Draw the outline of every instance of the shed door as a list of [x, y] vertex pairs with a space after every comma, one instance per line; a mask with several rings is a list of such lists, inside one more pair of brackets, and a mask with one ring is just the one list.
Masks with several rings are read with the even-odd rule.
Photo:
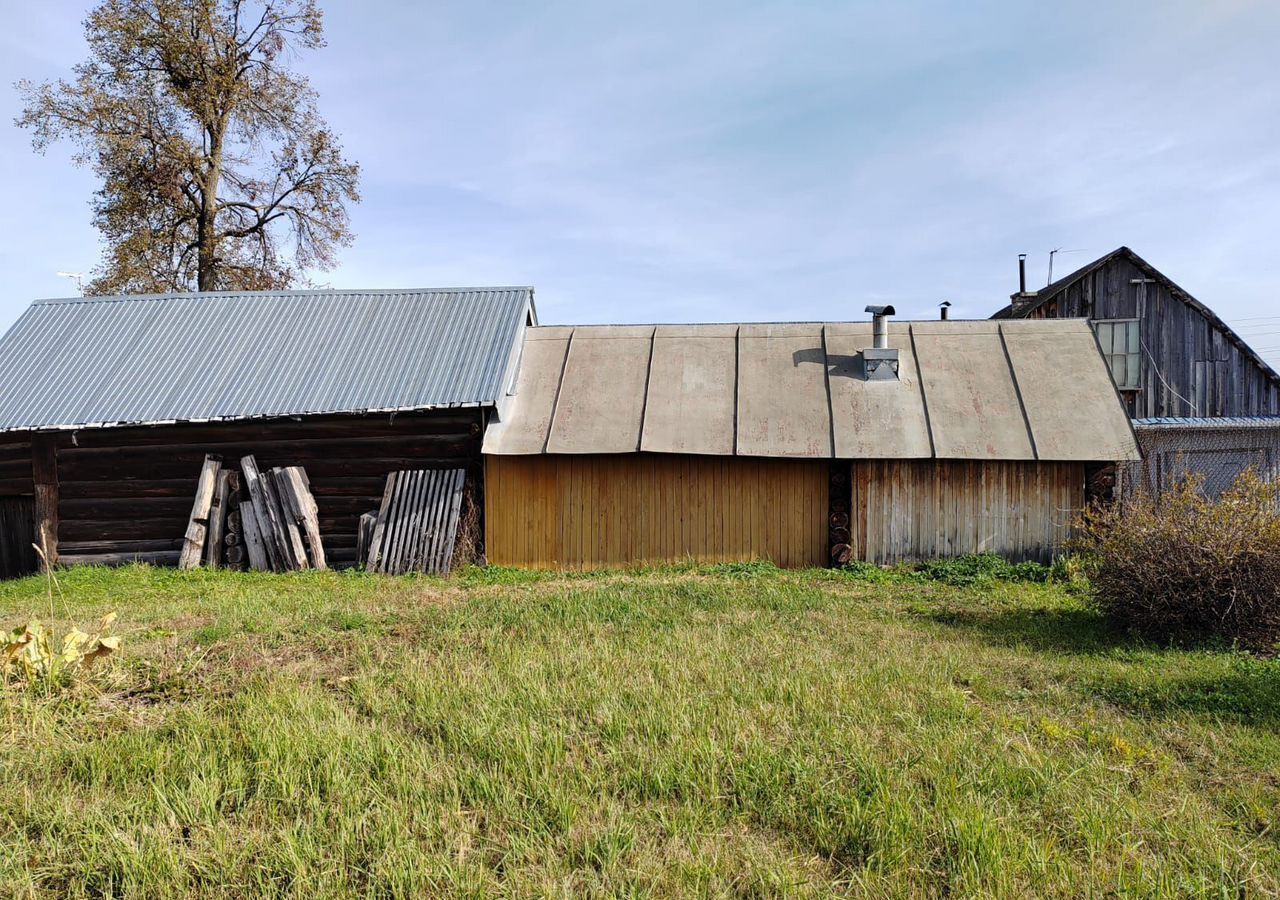
[[34, 526], [34, 502], [31, 496], [0, 496], [0, 578], [13, 578], [31, 574], [37, 570], [37, 560], [33, 544]]

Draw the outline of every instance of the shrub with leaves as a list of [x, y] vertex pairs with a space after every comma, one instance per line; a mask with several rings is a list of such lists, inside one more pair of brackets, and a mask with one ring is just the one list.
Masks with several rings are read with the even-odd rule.
[[1156, 497], [1140, 493], [1121, 504], [1089, 510], [1078, 524], [1072, 546], [1084, 556], [1097, 607], [1123, 624], [1155, 639], [1226, 639], [1252, 650], [1273, 651], [1280, 640], [1280, 482], [1267, 481], [1251, 470], [1241, 475], [1228, 490], [1215, 498], [1205, 495], [1202, 479], [1191, 477]]
[[119, 648], [120, 638], [108, 632], [116, 617], [115, 611], [103, 617], [94, 633], [90, 634], [73, 627], [58, 641], [54, 633], [37, 621], [33, 621], [4, 637], [0, 649], [0, 684], [18, 683], [41, 688], [61, 687]]

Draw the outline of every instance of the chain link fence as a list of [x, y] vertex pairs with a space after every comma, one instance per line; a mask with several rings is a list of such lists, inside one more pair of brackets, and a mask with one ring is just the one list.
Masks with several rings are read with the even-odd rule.
[[1251, 467], [1267, 479], [1280, 478], [1280, 417], [1236, 417], [1232, 418], [1168, 418], [1135, 420], [1134, 425], [1143, 460], [1120, 465], [1117, 472], [1117, 487], [1121, 497], [1142, 491], [1158, 495], [1189, 475], [1201, 475], [1204, 480], [1203, 491], [1210, 496], [1216, 496], [1232, 484], [1240, 474]]

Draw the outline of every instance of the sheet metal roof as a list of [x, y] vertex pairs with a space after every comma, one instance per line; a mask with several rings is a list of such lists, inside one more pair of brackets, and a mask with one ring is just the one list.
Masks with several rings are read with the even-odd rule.
[[860, 352], [871, 345], [870, 323], [760, 325], [588, 326], [528, 329], [511, 414], [488, 429], [483, 450], [495, 454], [658, 452], [801, 458], [923, 458], [1084, 461], [1115, 461], [1139, 458], [1133, 431], [1087, 322], [1079, 320], [891, 322], [888, 342], [901, 353], [898, 381], [864, 381]]
[[0, 340], [0, 431], [235, 419], [292, 415], [496, 405], [506, 392], [527, 317], [533, 316], [532, 287], [408, 290], [337, 290], [179, 294], [36, 301]]
[[1244, 429], [1280, 429], [1280, 416], [1236, 416], [1232, 417], [1160, 417], [1136, 419], [1132, 422], [1137, 430], [1154, 429], [1221, 430]]

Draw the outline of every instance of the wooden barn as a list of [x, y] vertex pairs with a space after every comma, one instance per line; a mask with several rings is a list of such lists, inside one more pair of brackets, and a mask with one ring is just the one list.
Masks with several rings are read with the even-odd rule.
[[1019, 291], [992, 319], [1082, 318], [1091, 322], [1125, 404], [1133, 419], [1192, 417], [1280, 416], [1280, 376], [1222, 319], [1127, 247], [1121, 247], [1039, 290], [1027, 291], [1023, 274]]
[[1081, 321], [891, 322], [878, 313], [874, 323], [539, 327], [527, 329], [512, 412], [487, 430], [485, 441], [487, 556], [495, 564], [543, 567], [588, 567], [683, 560], [723, 561], [765, 558], [789, 567], [860, 559], [878, 563], [991, 550], [1017, 559], [1047, 560], [1062, 546], [1072, 514], [1083, 505], [1092, 469], [1138, 458], [1134, 435], [1088, 324]]
[[[1089, 321], [1129, 414], [1134, 419], [1147, 465], [1126, 467], [1121, 482], [1157, 491], [1166, 488], [1173, 479], [1193, 472], [1202, 475], [1212, 490], [1222, 487], [1249, 465], [1273, 473], [1280, 461], [1280, 376], [1220, 317], [1127, 247], [1121, 247], [1043, 288], [1027, 291], [1021, 263], [1019, 289], [993, 319], [1073, 319]], [[1068, 379], [1060, 387], [1067, 392], [1075, 390]]]
[[205, 454], [232, 460], [253, 453], [261, 466], [304, 466], [317, 504], [320, 530], [330, 564], [354, 564], [360, 514], [378, 509], [389, 472], [405, 469], [465, 468], [471, 497], [480, 504], [482, 431], [507, 405], [524, 329], [536, 321], [531, 288], [524, 287], [401, 291], [303, 291], [76, 298], [35, 302], [0, 341], [0, 564], [6, 576], [34, 569], [33, 536], [44, 541], [51, 559], [70, 564], [139, 560], [168, 565], [177, 561]]

